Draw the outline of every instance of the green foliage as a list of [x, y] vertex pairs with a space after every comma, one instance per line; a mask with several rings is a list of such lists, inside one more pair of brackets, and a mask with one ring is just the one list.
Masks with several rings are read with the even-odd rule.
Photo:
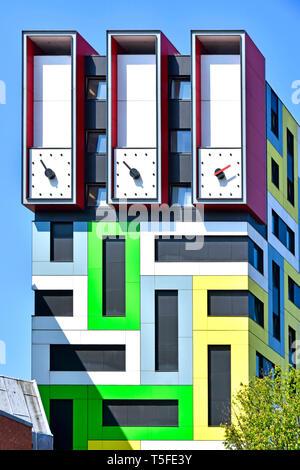
[[233, 398], [233, 424], [225, 426], [225, 448], [229, 450], [300, 450], [300, 371], [293, 368], [287, 371], [282, 370], [276, 365], [275, 371], [271, 371], [269, 375], [263, 378], [253, 378], [248, 385], [241, 384], [241, 388]]

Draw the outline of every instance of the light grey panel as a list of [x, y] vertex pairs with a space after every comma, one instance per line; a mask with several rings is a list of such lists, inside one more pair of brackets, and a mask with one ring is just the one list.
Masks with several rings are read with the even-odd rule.
[[191, 57], [189, 56], [169, 56], [168, 59], [168, 72], [169, 76], [189, 76], [191, 73]]
[[85, 158], [86, 166], [86, 183], [106, 183], [106, 164], [107, 158], [106, 154], [87, 153]]
[[86, 100], [85, 105], [85, 128], [91, 130], [99, 129], [101, 130], [106, 129], [107, 125], [107, 107], [106, 100]]
[[85, 75], [90, 76], [106, 76], [107, 68], [107, 63], [106, 56], [86, 56], [85, 59]]
[[169, 184], [180, 183], [191, 183], [192, 177], [192, 159], [191, 154], [177, 154], [173, 153], [169, 155]]
[[191, 129], [191, 101], [187, 100], [169, 100], [169, 111], [168, 113], [169, 129]]

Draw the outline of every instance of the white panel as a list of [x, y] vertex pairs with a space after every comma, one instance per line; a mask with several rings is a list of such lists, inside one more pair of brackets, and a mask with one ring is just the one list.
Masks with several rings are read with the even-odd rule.
[[34, 56], [34, 101], [56, 101], [60, 100], [69, 101], [71, 100], [71, 56]]
[[155, 275], [162, 275], [167, 276], [182, 275], [180, 276], [189, 275], [187, 276], [196, 275], [206, 276], [213, 275], [213, 276], [220, 275], [238, 275], [236, 276], [248, 275], [248, 262], [178, 262], [179, 263], [172, 262], [159, 262], [155, 264]]
[[[176, 450], [179, 456], [181, 450], [225, 450], [224, 446], [222, 441], [182, 441], [170, 440], [168, 441], [164, 440], [160, 441], [146, 440], [141, 440], [141, 450]], [[184, 463], [187, 464], [187, 458], [185, 457]], [[180, 459], [178, 457], [177, 461], [178, 463]], [[157, 458], [157, 464], [158, 462], [158, 456]]]
[[201, 101], [201, 147], [222, 147], [241, 147], [241, 106], [239, 101]]
[[211, 100], [240, 101], [241, 95], [241, 82], [240, 59], [240, 55], [201, 55], [201, 100]]
[[75, 385], [92, 385], [90, 384], [99, 385], [140, 385], [140, 372], [72, 372], [56, 372], [52, 371], [50, 374], [50, 384]]
[[34, 147], [46, 147], [50, 148], [54, 147], [61, 148], [71, 148], [71, 101], [38, 101], [34, 103]]
[[129, 100], [156, 101], [156, 55], [118, 55], [118, 100]]
[[118, 147], [156, 147], [156, 101], [118, 101]]

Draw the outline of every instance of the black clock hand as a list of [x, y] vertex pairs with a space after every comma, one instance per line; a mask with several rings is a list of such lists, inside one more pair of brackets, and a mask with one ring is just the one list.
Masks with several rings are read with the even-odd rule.
[[46, 167], [46, 166], [42, 160], [40, 160], [40, 161], [45, 169], [45, 176], [50, 179], [50, 180], [55, 178], [56, 177], [55, 172], [51, 169]]
[[123, 163], [129, 170], [129, 173], [132, 178], [134, 179], [138, 179], [140, 178], [140, 174], [138, 170], [134, 168], [131, 168], [124, 160]]

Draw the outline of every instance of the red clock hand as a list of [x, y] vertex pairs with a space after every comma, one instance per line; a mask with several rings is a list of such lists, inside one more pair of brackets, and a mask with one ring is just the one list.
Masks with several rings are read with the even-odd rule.
[[228, 165], [222, 169], [219, 170], [214, 173], [215, 177], [216, 176], [224, 171], [230, 167], [232, 166], [230, 164]]

